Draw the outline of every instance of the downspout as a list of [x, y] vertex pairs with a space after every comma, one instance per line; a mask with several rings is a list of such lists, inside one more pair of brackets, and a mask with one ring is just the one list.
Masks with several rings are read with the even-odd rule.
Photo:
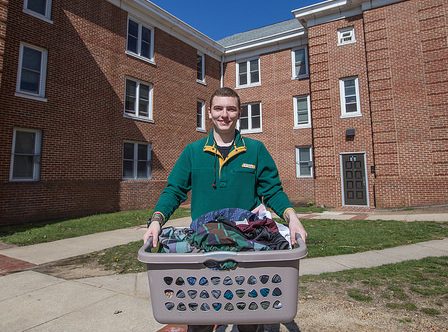
[[224, 87], [224, 83], [223, 79], [224, 73], [224, 55], [221, 55], [220, 72], [221, 70], [220, 85], [221, 88]]

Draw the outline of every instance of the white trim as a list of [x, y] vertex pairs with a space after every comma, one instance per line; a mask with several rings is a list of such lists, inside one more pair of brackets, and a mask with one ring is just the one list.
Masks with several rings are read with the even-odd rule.
[[[124, 140], [122, 147], [123, 147], [122, 154], [122, 180], [148, 180], [152, 178], [152, 144], [147, 142], [143, 142], [127, 140]], [[133, 165], [133, 177], [124, 177], [124, 160], [125, 162], [124, 155], [124, 144], [126, 143], [133, 144], [133, 161], [132, 159]], [[138, 173], [138, 145], [147, 145], [147, 161], [146, 159], [147, 165], [146, 171], [147, 173], [147, 177], [137, 177]], [[128, 160], [130, 159], [125, 159]]]
[[23, 5], [23, 12], [40, 19], [48, 23], [54, 24], [53, 23], [51, 19], [51, 14], [52, 0], [46, 0], [46, 3], [45, 14], [43, 15], [39, 13], [27, 8], [28, 6], [28, 1], [30, 0], [24, 0]]
[[19, 97], [29, 99], [37, 101], [46, 102], [48, 101], [48, 99], [44, 97], [42, 97], [31, 95], [25, 93], [19, 92], [15, 92], [14, 96]]
[[197, 118], [196, 119], [196, 130], [201, 132], [206, 130], [205, 125], [205, 120], [206, 114], [205, 109], [206, 109], [205, 105], [205, 101], [203, 100], [198, 99], [196, 103], [196, 117], [197, 117], [198, 111], [198, 104], [201, 103], [201, 126], [199, 127], [197, 127]]
[[[308, 54], [306, 44], [305, 46], [297, 47], [292, 49], [291, 52], [292, 75], [291, 78], [293, 80], [308, 78], [309, 76]], [[305, 56], [305, 63], [306, 73], [302, 75], [298, 75], [298, 73], [296, 73], [295, 62], [296, 64], [296, 56], [295, 52], [299, 50], [304, 50]]]
[[[258, 57], [255, 57], [236, 62], [236, 67], [235, 65], [236, 71], [236, 88], [241, 88], [252, 87], [261, 85], [261, 63], [259, 55]], [[256, 82], [251, 82], [251, 77], [250, 72], [251, 74], [250, 67], [250, 62], [256, 60], [257, 60], [258, 64], [258, 75], [259, 80]], [[239, 69], [240, 63], [242, 63], [245, 62], [247, 67], [246, 78], [248, 83], [241, 85], [239, 81], [240, 80]]]
[[197, 77], [196, 81], [201, 84], [206, 85], [206, 76], [205, 55], [202, 51], [201, 53], [198, 49], [197, 53], [197, 57], [200, 56], [201, 58], [201, 63], [202, 79], [198, 79]]
[[125, 54], [126, 54], [133, 57], [145, 62], [146, 62], [152, 65], [156, 65], [155, 61], [144, 57], [140, 56], [139, 55], [127, 50], [125, 50]]
[[[42, 145], [41, 139], [42, 135], [41, 130], [35, 129], [23, 128], [19, 128], [15, 127], [13, 130], [13, 136], [11, 153], [9, 181], [12, 182], [34, 182], [39, 180], [40, 176], [41, 152], [41, 143]], [[26, 132], [30, 132], [35, 133], [34, 149], [34, 153], [33, 168], [33, 174], [32, 178], [13, 178], [15, 150], [16, 138], [16, 131]]]
[[[153, 119], [153, 88], [154, 88], [152, 83], [145, 82], [131, 77], [125, 77], [124, 94], [124, 109], [123, 111], [124, 117], [139, 120], [150, 122], [154, 122]], [[136, 83], [135, 99], [135, 115], [126, 112], [126, 99], [127, 93], [126, 88], [128, 80]], [[140, 113], [139, 107], [140, 89], [140, 83], [149, 87], [148, 104], [148, 116], [143, 116], [139, 115]]]
[[[47, 72], [48, 52], [46, 49], [36, 46], [24, 42], [20, 42], [19, 59], [17, 75], [16, 88], [16, 93], [22, 96], [26, 95], [45, 99], [46, 77]], [[38, 90], [39, 88], [39, 93], [34, 93], [26, 91], [21, 91], [20, 86], [22, 73], [23, 59], [23, 53], [25, 47], [41, 52], [40, 77], [39, 85]]]
[[[312, 146], [297, 146], [295, 147], [296, 151], [296, 177], [299, 178], [313, 178], [314, 174], [314, 167], [312, 151]], [[300, 172], [300, 149], [308, 149], [310, 157], [308, 162], [310, 163], [310, 175], [301, 175]]]
[[[358, 80], [358, 76], [353, 76], [351, 77], [347, 77], [339, 79], [340, 101], [341, 114], [340, 118], [346, 118], [362, 116], [361, 112], [360, 103], [359, 85]], [[346, 112], [345, 93], [345, 81], [349, 81], [347, 80], [354, 80], [355, 82], [355, 91], [356, 103], [357, 111], [355, 112]]]
[[[126, 43], [125, 52], [128, 54], [149, 62], [155, 65], [154, 54], [154, 27], [147, 25], [136, 18], [128, 14], [127, 23]], [[129, 21], [133, 21], [134, 23], [138, 24], [137, 49], [137, 53], [134, 52], [128, 49], [129, 27]], [[142, 55], [141, 56], [142, 33], [142, 28], [144, 27], [150, 31], [150, 51], [149, 49], [150, 54], [149, 58]]]
[[[311, 112], [310, 99], [310, 95], [308, 94], [309, 95], [304, 95], [294, 96], [293, 99], [294, 119], [294, 129], [309, 128], [311, 128]], [[308, 118], [308, 122], [305, 124], [298, 124], [298, 113], [297, 115], [298, 110], [297, 106], [297, 102], [299, 98], [306, 98], [307, 104]]]
[[[248, 111], [247, 115], [248, 123], [248, 129], [240, 129], [240, 119], [238, 119], [237, 126], [241, 133], [242, 134], [262, 133], [263, 129], [262, 105], [261, 102], [252, 102], [250, 103], [245, 103], [241, 105], [244, 106], [248, 105]], [[260, 128], [252, 128], [252, 105], [255, 105], [253, 104], [258, 104], [260, 109]]]
[[[369, 185], [368, 181], [367, 164], [366, 154], [365, 150], [360, 152], [340, 152], [339, 156], [340, 158], [340, 172], [341, 186], [342, 206], [353, 207], [370, 207], [369, 192]], [[345, 203], [344, 181], [343, 167], [343, 163], [342, 156], [348, 154], [362, 154], [364, 157], [365, 179], [366, 183], [365, 188], [366, 186], [366, 205], [349, 205]]]
[[[356, 43], [355, 30], [354, 26], [351, 26], [349, 27], [342, 28], [337, 30], [337, 45], [340, 46]], [[344, 41], [343, 38], [343, 34], [347, 32], [351, 33], [350, 34], [351, 39], [348, 41]]]

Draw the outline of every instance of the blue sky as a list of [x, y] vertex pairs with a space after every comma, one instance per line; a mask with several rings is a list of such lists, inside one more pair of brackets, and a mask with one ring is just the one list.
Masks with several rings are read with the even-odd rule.
[[291, 11], [314, 3], [322, 2], [323, 0], [226, 0], [151, 0], [152, 2], [216, 41], [217, 40], [238, 33], [272, 24], [293, 18]]

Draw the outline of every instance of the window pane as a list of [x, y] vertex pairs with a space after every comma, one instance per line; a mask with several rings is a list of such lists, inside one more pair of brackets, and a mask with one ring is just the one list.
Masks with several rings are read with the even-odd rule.
[[259, 117], [252, 117], [252, 129], [257, 129], [261, 128], [260, 122], [261, 124], [261, 118]]
[[247, 64], [246, 62], [243, 62], [239, 63], [239, 83], [240, 85], [244, 85], [247, 84]]
[[258, 60], [254, 60], [250, 61], [250, 70], [251, 72], [258, 71]]
[[124, 160], [123, 163], [123, 177], [126, 178], [134, 178], [133, 163], [133, 161]]
[[126, 92], [125, 107], [125, 111], [128, 113], [135, 114], [136, 112], [136, 95], [137, 83], [133, 81], [129, 80], [126, 80]]
[[247, 64], [246, 62], [242, 62], [240, 63], [239, 64], [239, 72], [240, 74], [247, 73]]
[[254, 116], [259, 116], [260, 114], [260, 104], [252, 104], [251, 107], [251, 115]]
[[46, 0], [28, 0], [27, 5], [27, 9], [28, 9], [35, 12], [45, 16], [46, 12]]
[[349, 113], [353, 112], [357, 112], [357, 107], [356, 103], [354, 104], [346, 104], [346, 112]]
[[246, 117], [247, 119], [248, 115], [248, 105], [242, 105], [241, 108], [241, 116], [239, 117]]
[[146, 161], [148, 160], [148, 146], [143, 144], [138, 144], [138, 160], [141, 161], [143, 160]]
[[347, 88], [352, 87], [356, 86], [355, 85], [355, 80], [353, 79], [349, 79], [351, 80], [346, 80], [344, 81], [344, 85], [346, 89], [347, 92]]
[[149, 100], [149, 94], [150, 88], [149, 86], [144, 84], [140, 84], [139, 89], [139, 98], [145, 100]]
[[150, 44], [151, 40], [151, 30], [147, 28], [142, 26], [142, 41], [148, 44]]
[[137, 165], [137, 178], [148, 178], [148, 172], [147, 161], [139, 161]]
[[303, 176], [310, 176], [311, 174], [311, 168], [308, 163], [300, 163], [300, 175]]
[[132, 143], [124, 143], [124, 159], [129, 159], [133, 160], [134, 158], [134, 144]]
[[248, 119], [246, 118], [240, 118], [240, 129], [243, 130], [248, 129]]
[[356, 93], [355, 87], [353, 86], [349, 86], [351, 87], [346, 87], [345, 90], [345, 94], [346, 96], [351, 95], [355, 95]]
[[35, 142], [36, 134], [32, 132], [30, 132], [16, 131], [15, 151], [13, 152], [23, 154], [29, 154], [33, 155], [34, 153]]
[[239, 77], [239, 85], [246, 85], [247, 83], [247, 76], [245, 72], [244, 74], [240, 74]]
[[251, 72], [250, 79], [251, 79], [251, 83], [255, 83], [259, 82], [259, 73], [257, 72]]
[[258, 60], [254, 60], [250, 61], [250, 75], [251, 83], [254, 83], [259, 82], [259, 75]]
[[356, 103], [356, 96], [350, 96], [345, 98], [346, 102], [346, 104], [349, 104]]
[[38, 72], [40, 73], [42, 52], [28, 47], [23, 47], [23, 52], [22, 67], [31, 70]]
[[21, 73], [20, 90], [34, 93], [39, 94], [39, 92], [40, 74], [38, 72], [34, 72], [27, 70], [23, 69]]
[[141, 51], [140, 55], [143, 57], [150, 59], [151, 58], [150, 53], [150, 44], [143, 42], [141, 44]]
[[310, 149], [306, 148], [300, 148], [299, 151], [299, 158], [300, 162], [306, 162], [310, 161]]
[[306, 68], [305, 49], [295, 50], [295, 72], [296, 76], [298, 76], [305, 75], [307, 71]]
[[139, 99], [139, 109], [138, 116], [147, 117], [149, 116], [149, 102], [146, 100]]
[[203, 80], [203, 56], [199, 54], [197, 56], [197, 79], [199, 80]]
[[197, 124], [196, 128], [202, 128], [202, 105], [204, 105], [200, 102], [197, 102], [197, 118], [196, 116]]
[[307, 124], [308, 122], [308, 112], [306, 111], [298, 111], [297, 117], [298, 119], [298, 124]]
[[148, 28], [142, 27], [142, 32], [141, 49], [141, 53], [140, 55], [149, 59], [150, 57], [150, 50], [151, 36], [151, 32]]
[[305, 98], [298, 98], [297, 101], [297, 109], [301, 111], [307, 110], [308, 108], [307, 99]]
[[127, 49], [132, 52], [137, 53], [138, 33], [138, 24], [135, 22], [129, 19], [128, 24], [128, 42]]
[[34, 156], [29, 156], [15, 155], [14, 157], [13, 174], [13, 178], [18, 179], [18, 178], [25, 179], [32, 179], [33, 177], [34, 161]]

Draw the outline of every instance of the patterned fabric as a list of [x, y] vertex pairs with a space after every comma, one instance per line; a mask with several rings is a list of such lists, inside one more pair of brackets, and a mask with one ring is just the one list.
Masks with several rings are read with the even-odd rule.
[[162, 229], [162, 231], [159, 237], [160, 246], [159, 248], [159, 252], [168, 253], [186, 253], [194, 251], [190, 244], [187, 240], [187, 235], [192, 231], [188, 228], [181, 228], [167, 227]]
[[193, 231], [197, 231], [199, 227], [206, 223], [213, 221], [217, 222], [225, 220], [230, 221], [241, 221], [245, 219], [249, 221], [255, 220], [259, 219], [257, 215], [247, 210], [238, 208], [226, 208], [209, 212], [202, 215], [196, 219], [192, 221], [190, 227]]

